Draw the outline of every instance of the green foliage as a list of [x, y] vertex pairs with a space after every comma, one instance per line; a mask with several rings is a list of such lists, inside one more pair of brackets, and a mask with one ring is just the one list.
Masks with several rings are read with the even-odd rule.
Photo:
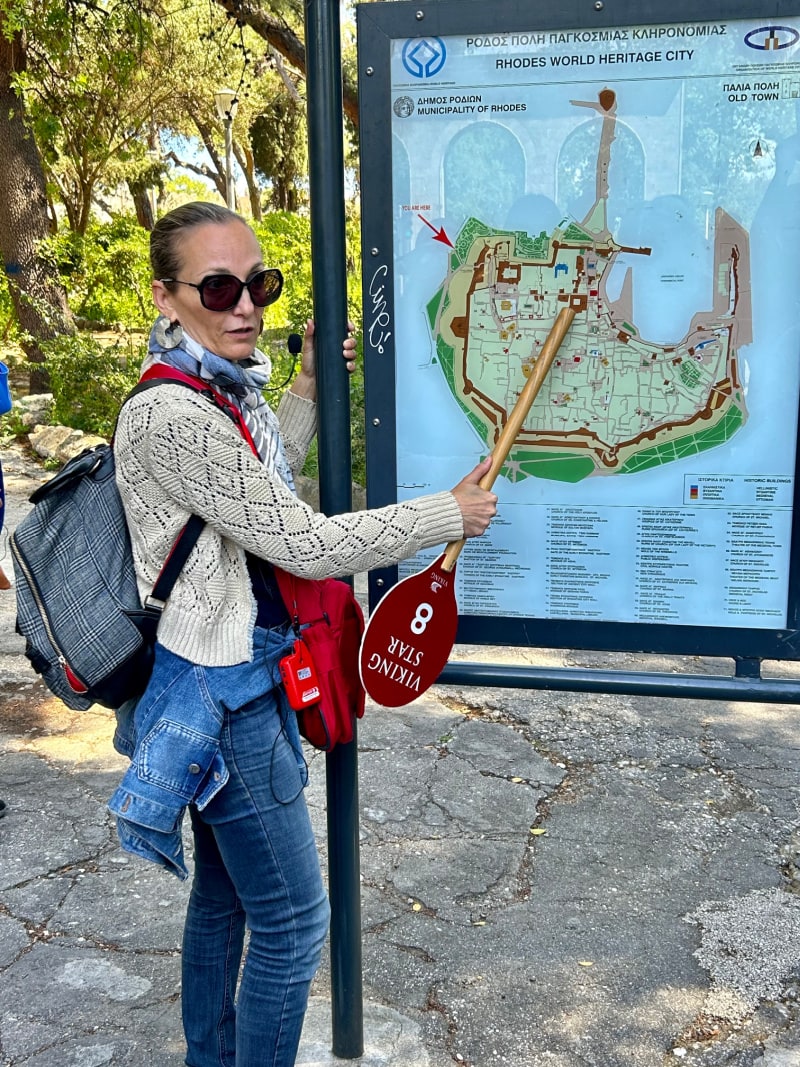
[[356, 328], [357, 347], [356, 368], [350, 379], [351, 438], [353, 480], [366, 486], [366, 464], [365, 411], [362, 318], [362, 286], [360, 224], [360, 212], [354, 204], [347, 204], [345, 223], [348, 316]]
[[143, 353], [137, 351], [131, 346], [103, 345], [94, 336], [83, 333], [77, 333], [71, 336], [62, 336], [41, 346], [46, 352], [46, 366], [50, 376], [54, 397], [53, 422], [107, 437], [111, 436], [118, 410], [127, 393], [137, 382]]
[[9, 343], [17, 343], [19, 339], [19, 330], [15, 310], [8, 289], [7, 277], [4, 271], [0, 271], [0, 342], [4, 347]]
[[266, 329], [287, 328], [301, 332], [306, 320], [312, 315], [312, 290], [311, 267], [310, 224], [308, 218], [282, 211], [267, 214], [261, 222], [253, 225], [261, 245], [266, 266], [279, 267], [284, 276], [284, 288], [281, 297], [277, 302], [266, 309], [264, 320]]
[[158, 202], [159, 215], [164, 214], [183, 204], [195, 201], [221, 203], [220, 199], [207, 183], [199, 178], [195, 178], [187, 174], [175, 172], [163, 182]]
[[0, 417], [0, 448], [4, 447], [15, 439], [22, 439], [28, 434], [29, 428], [24, 425], [22, 418], [22, 414], [19, 408], [15, 407]]
[[[266, 215], [262, 221], [253, 225], [261, 245], [266, 265], [279, 267], [284, 275], [284, 289], [280, 300], [266, 310], [264, 326], [268, 329], [286, 327], [300, 330], [312, 313], [313, 302], [311, 260], [311, 238], [310, 221], [306, 216], [287, 212], [273, 212]], [[346, 212], [345, 221], [347, 296], [348, 313], [356, 324], [360, 323], [361, 301], [360, 216], [356, 208], [351, 207]]]
[[[291, 368], [291, 359], [282, 340], [288, 331], [302, 332], [306, 321], [313, 313], [310, 224], [307, 218], [285, 212], [275, 212], [267, 215], [261, 223], [255, 226], [264, 254], [265, 263], [281, 268], [285, 279], [282, 298], [265, 312], [265, 325], [269, 327], [261, 341], [273, 340], [268, 349], [274, 368], [273, 380], [278, 384], [283, 382]], [[365, 485], [365, 451], [363, 346], [359, 335], [356, 369], [350, 378], [351, 436], [353, 479]], [[345, 224], [348, 315], [359, 331], [361, 322], [360, 216], [356, 208], [350, 208], [346, 214]], [[310, 453], [303, 472], [310, 476], [317, 476], [316, 443]], [[277, 404], [283, 389], [269, 397], [271, 403]]]
[[[214, 103], [214, 87], [231, 85], [238, 99], [232, 131], [238, 171], [246, 173], [251, 210], [258, 217], [265, 185], [256, 168], [268, 177], [272, 207], [295, 210], [307, 195], [303, 175], [306, 163], [302, 35], [305, 6], [298, 0], [274, 0], [254, 4], [185, 0], [170, 4], [132, 0], [0, 0], [0, 29], [9, 40], [18, 33], [22, 59], [15, 67], [14, 88], [22, 95], [26, 116], [40, 151], [52, 201], [62, 201], [70, 228], [83, 233], [98, 202], [111, 200], [126, 183], [136, 191], [161, 185], [167, 166], [174, 163], [213, 181], [220, 192], [224, 190], [224, 126]], [[355, 27], [346, 23], [345, 78], [352, 85], [355, 71]], [[201, 160], [180, 148], [182, 139], [197, 140], [208, 155]], [[348, 166], [356, 165], [349, 145]], [[256, 122], [261, 133], [251, 134]]]
[[70, 231], [61, 231], [51, 242], [72, 311], [79, 318], [101, 325], [121, 323], [128, 328], [147, 328], [155, 316], [150, 291], [150, 274], [148, 252], [149, 234], [130, 217], [120, 217], [109, 223], [92, 223], [84, 236]]
[[353, 480], [363, 486], [366, 486], [366, 465], [365, 410], [363, 361], [363, 340], [360, 335], [358, 339], [356, 369], [350, 377], [351, 442], [351, 456]]
[[296, 210], [304, 198], [300, 185], [307, 171], [307, 161], [305, 109], [294, 98], [281, 95], [263, 104], [261, 112], [249, 126], [255, 167], [271, 184], [271, 201], [274, 208], [284, 210]]
[[71, 228], [83, 233], [88, 225], [93, 194], [98, 184], [112, 190], [121, 179], [139, 178], [147, 167], [147, 153], [141, 141], [151, 132], [151, 116], [158, 108], [163, 72], [169, 65], [164, 27], [157, 18], [145, 18], [139, 4], [125, 0], [109, 4], [75, 4], [65, 0], [47, 0], [40, 4], [29, 4], [14, 0], [2, 0], [0, 10], [12, 25], [18, 25], [25, 39], [26, 64], [18, 70], [13, 84], [24, 97], [27, 120], [35, 134], [50, 187], [63, 202]]

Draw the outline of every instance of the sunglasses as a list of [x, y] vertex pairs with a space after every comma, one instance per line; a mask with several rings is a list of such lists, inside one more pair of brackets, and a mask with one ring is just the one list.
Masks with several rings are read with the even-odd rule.
[[276, 268], [260, 270], [245, 282], [231, 274], [211, 274], [198, 284], [171, 278], [159, 279], [164, 284], [181, 284], [193, 287], [198, 290], [202, 306], [206, 309], [215, 312], [223, 312], [233, 309], [238, 303], [246, 287], [254, 306], [263, 308], [274, 302], [282, 292], [283, 278], [281, 271]]

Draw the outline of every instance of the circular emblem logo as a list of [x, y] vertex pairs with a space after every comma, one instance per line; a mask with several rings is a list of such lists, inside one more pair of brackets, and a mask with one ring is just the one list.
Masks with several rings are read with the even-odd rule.
[[393, 105], [393, 110], [396, 116], [401, 117], [408, 117], [413, 114], [415, 107], [413, 99], [407, 96], [401, 96], [396, 99]]
[[750, 31], [744, 38], [745, 44], [749, 47], [757, 50], [772, 51], [792, 47], [800, 38], [800, 33], [792, 27], [780, 26], [766, 26]]
[[446, 48], [443, 41], [439, 38], [414, 38], [407, 41], [403, 48], [402, 55], [403, 66], [412, 77], [426, 79], [433, 77], [441, 71], [446, 60]]

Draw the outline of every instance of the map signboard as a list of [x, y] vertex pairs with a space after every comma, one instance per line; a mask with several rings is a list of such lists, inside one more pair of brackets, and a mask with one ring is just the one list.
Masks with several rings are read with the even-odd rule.
[[[796, 475], [800, 386], [800, 287], [795, 263], [800, 247], [800, 5], [773, 5], [767, 18], [743, 3], [721, 5], [698, 19], [696, 5], [565, 4], [555, 13], [521, 13], [518, 5], [441, 2], [420, 8], [405, 2], [361, 5], [359, 23], [369, 498], [371, 506], [451, 487], [492, 448], [561, 307], [574, 307], [577, 317], [497, 481], [500, 514], [485, 537], [469, 541], [458, 563], [461, 641], [793, 657], [797, 654]], [[431, 551], [373, 578], [383, 586], [431, 563]]]

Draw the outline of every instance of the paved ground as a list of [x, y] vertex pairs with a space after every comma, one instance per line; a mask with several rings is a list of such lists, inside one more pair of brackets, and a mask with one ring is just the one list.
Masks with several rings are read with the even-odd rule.
[[[701, 1067], [800, 1067], [800, 869], [798, 707], [440, 687], [407, 709], [391, 712], [369, 705], [359, 736], [365, 1031], [364, 1067], [658, 1067], [680, 1063]], [[177, 1067], [184, 1062], [179, 1020], [179, 944], [186, 885], [120, 852], [105, 804], [124, 767], [110, 746], [111, 718], [105, 711], [71, 714], [47, 697], [25, 665], [13, 627], [13, 593], [0, 591], [0, 795], [9, 806], [0, 824], [0, 1067]], [[330, 1053], [329, 971], [326, 961], [315, 987], [298, 1065], [312, 1067], [338, 1063]], [[576, 667], [637, 665], [636, 659], [570, 651], [549, 654], [460, 648], [459, 656]], [[16, 450], [2, 453], [13, 527], [40, 472]], [[325, 759], [310, 752], [311, 780], [308, 796], [324, 854]], [[730, 663], [675, 659], [656, 663], [658, 670], [730, 671]], [[774, 666], [776, 677], [800, 671]]]

